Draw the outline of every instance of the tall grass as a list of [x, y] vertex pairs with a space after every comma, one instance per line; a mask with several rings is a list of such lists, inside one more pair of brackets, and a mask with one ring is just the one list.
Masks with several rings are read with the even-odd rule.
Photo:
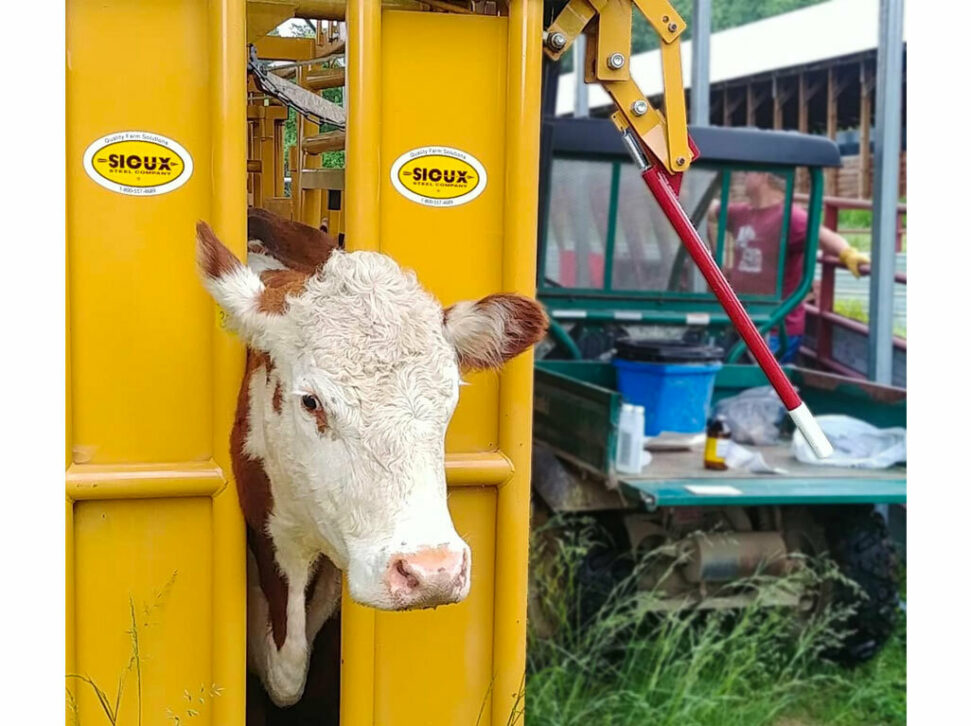
[[[94, 678], [86, 674], [67, 674], [66, 698], [67, 710], [72, 726], [81, 726], [81, 709], [74, 686], [87, 686], [96, 698], [100, 711], [94, 708], [94, 715], [101, 715], [93, 723], [107, 723], [111, 726], [141, 726], [143, 722], [143, 665], [146, 658], [144, 650], [144, 636], [160, 623], [155, 619], [163, 610], [171, 595], [178, 571], [174, 571], [169, 579], [142, 608], [136, 608], [134, 596], [129, 595], [129, 629], [125, 631], [129, 637], [130, 649], [126, 666], [121, 670], [113, 700]], [[214, 684], [209, 687], [201, 685], [198, 694], [185, 689], [183, 693], [186, 703], [166, 710], [164, 719], [172, 726], [182, 726], [201, 713], [206, 704], [206, 699], [212, 700], [222, 694], [223, 688]], [[128, 678], [133, 674], [135, 678], [135, 720], [127, 722], [121, 718], [121, 708]], [[156, 715], [149, 723], [162, 723]]]
[[[788, 726], [904, 724], [904, 660], [903, 631], [875, 662], [849, 673], [825, 661], [824, 654], [840, 642], [849, 610], [828, 609], [806, 616], [765, 603], [772, 593], [769, 579], [755, 576], [742, 589], [759, 592], [751, 606], [736, 611], [701, 611], [690, 609], [660, 614], [650, 612], [649, 605], [658, 593], [635, 593], [631, 583], [650, 562], [645, 558], [636, 564], [628, 581], [620, 581], [598, 613], [585, 621], [579, 620], [577, 603], [585, 596], [574, 575], [591, 539], [590, 533], [565, 539], [551, 548], [548, 541], [536, 548], [540, 580], [534, 602], [544, 603], [546, 633], [540, 633], [539, 623], [531, 622], [529, 633], [526, 722], [527, 726], [612, 726], [650, 724], [654, 726]], [[774, 587], [817, 586], [840, 577], [833, 564], [824, 561], [775, 583]]]

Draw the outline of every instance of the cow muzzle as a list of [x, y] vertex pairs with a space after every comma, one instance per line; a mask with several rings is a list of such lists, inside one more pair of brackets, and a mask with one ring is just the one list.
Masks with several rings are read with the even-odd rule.
[[461, 601], [468, 595], [470, 580], [470, 552], [467, 546], [458, 547], [440, 546], [421, 549], [413, 553], [399, 553], [391, 557], [384, 579], [394, 608], [400, 610], [432, 607]]

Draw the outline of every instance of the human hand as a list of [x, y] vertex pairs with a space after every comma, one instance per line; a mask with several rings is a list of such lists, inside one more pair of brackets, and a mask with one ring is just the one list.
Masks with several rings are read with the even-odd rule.
[[870, 257], [851, 246], [848, 246], [839, 253], [839, 259], [849, 270], [854, 277], [859, 278], [861, 274], [860, 271], [860, 265], [870, 265]]

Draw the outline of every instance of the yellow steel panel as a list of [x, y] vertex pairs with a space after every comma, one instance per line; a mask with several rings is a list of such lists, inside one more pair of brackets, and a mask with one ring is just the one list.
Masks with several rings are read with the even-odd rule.
[[[211, 305], [199, 284], [193, 263], [193, 224], [206, 215], [209, 200], [208, 177], [209, 126], [207, 4], [193, 1], [139, 2], [72, 0], [67, 5], [67, 223], [68, 233], [74, 457], [79, 463], [111, 463], [141, 461], [182, 461], [210, 458], [212, 451]], [[99, 186], [83, 171], [82, 156], [87, 146], [109, 132], [147, 130], [176, 140], [194, 156], [196, 171], [182, 188], [156, 197], [129, 197]], [[120, 56], [119, 38], [125, 48], [138, 48], [139, 63]]]
[[[515, 474], [499, 490], [497, 505], [497, 533], [494, 659], [493, 726], [514, 726], [523, 722], [524, 704], [523, 695], [526, 652], [526, 598], [527, 588], [532, 421], [533, 354], [531, 350], [506, 364], [500, 376], [500, 447], [513, 463]], [[535, 294], [541, 76], [541, 50], [538, 43], [542, 26], [542, 4], [528, 0], [510, 0], [509, 25], [506, 129], [506, 165], [507, 185], [504, 209], [503, 288], [526, 295]]]
[[[186, 723], [188, 708], [199, 713], [190, 722], [204, 726], [211, 723], [214, 676], [211, 663], [212, 583], [211, 499], [205, 497], [170, 500], [87, 501], [74, 504], [74, 531], [77, 674], [87, 676], [106, 694], [113, 705], [120, 681], [122, 692], [117, 724], [166, 724], [169, 709]], [[107, 723], [90, 683], [75, 682], [81, 723]]]
[[[128, 666], [117, 723], [170, 723], [168, 708], [184, 722], [242, 725], [245, 693], [245, 538], [234, 485], [225, 479], [229, 470], [228, 439], [243, 362], [243, 346], [221, 326], [218, 313], [199, 283], [194, 263], [194, 223], [206, 218], [235, 253], [244, 254], [246, 215], [245, 1], [241, 0], [69, 0], [67, 7], [67, 153], [69, 466], [67, 488], [67, 619], [68, 671], [89, 676], [114, 700], [119, 678]], [[170, 138], [186, 149], [194, 161], [193, 175], [179, 188], [158, 196], [129, 197], [98, 185], [83, 170], [82, 155], [91, 143], [119, 131], [147, 131]], [[107, 723], [89, 684], [71, 678], [84, 723]], [[130, 661], [132, 603], [144, 661]], [[152, 600], [174, 571], [176, 576], [163, 605]], [[141, 664], [142, 721], [134, 718], [139, 695], [137, 662]], [[138, 63], [122, 54], [137, 47]], [[214, 683], [224, 690], [215, 699], [209, 691]]]
[[[505, 162], [506, 19], [495, 17], [384, 11], [382, 23], [382, 108], [401, 110], [381, 128], [380, 217], [381, 249], [405, 266], [417, 270], [422, 283], [446, 304], [501, 291]], [[470, 203], [450, 208], [432, 208], [406, 198], [391, 185], [389, 168], [400, 155], [423, 146], [450, 146], [473, 156], [485, 167], [488, 179], [484, 192]], [[498, 447], [498, 375], [490, 372], [467, 377], [472, 386], [464, 388], [445, 441], [448, 450], [489, 450]]]
[[[451, 490], [448, 503], [457, 530], [472, 548], [472, 584], [469, 596], [463, 603], [436, 609], [403, 613], [377, 613], [375, 627], [375, 694], [374, 723], [384, 726], [418, 726], [428, 724], [475, 724], [481, 711], [481, 724], [490, 724], [492, 667], [496, 489], [479, 487]], [[416, 657], [420, 659], [420, 667], [416, 667]]]
[[[380, 249], [416, 271], [421, 280], [446, 303], [504, 290], [531, 294], [534, 290], [541, 48], [541, 3], [512, 0], [507, 18], [384, 11], [375, 18], [375, 4], [352, 0], [348, 7], [348, 78], [351, 118], [348, 136], [347, 229], [348, 249]], [[471, 376], [446, 440], [450, 500], [460, 533], [469, 537], [474, 550], [473, 599], [461, 605], [418, 614], [379, 614], [343, 600], [342, 718], [344, 724], [519, 723], [525, 650], [525, 619], [530, 451], [532, 356], [524, 354], [500, 372]], [[461, 206], [427, 207], [399, 193], [389, 178], [392, 164], [406, 152], [429, 146], [449, 146], [471, 156], [485, 168], [489, 182], [481, 194]], [[422, 669], [414, 668], [414, 652], [422, 653]]]

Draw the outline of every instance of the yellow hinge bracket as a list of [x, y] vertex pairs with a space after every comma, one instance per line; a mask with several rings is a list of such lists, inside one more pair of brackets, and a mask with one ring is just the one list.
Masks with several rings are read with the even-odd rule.
[[[548, 28], [545, 51], [550, 58], [557, 59], [563, 55], [582, 31], [588, 38], [586, 55], [583, 60], [584, 80], [588, 83], [600, 83], [649, 153], [671, 173], [688, 170], [693, 159], [688, 140], [686, 110], [680, 52], [680, 37], [686, 29], [686, 22], [667, 0], [570, 0]], [[664, 114], [652, 106], [630, 74], [632, 5], [638, 7], [660, 38], [664, 102]]]

